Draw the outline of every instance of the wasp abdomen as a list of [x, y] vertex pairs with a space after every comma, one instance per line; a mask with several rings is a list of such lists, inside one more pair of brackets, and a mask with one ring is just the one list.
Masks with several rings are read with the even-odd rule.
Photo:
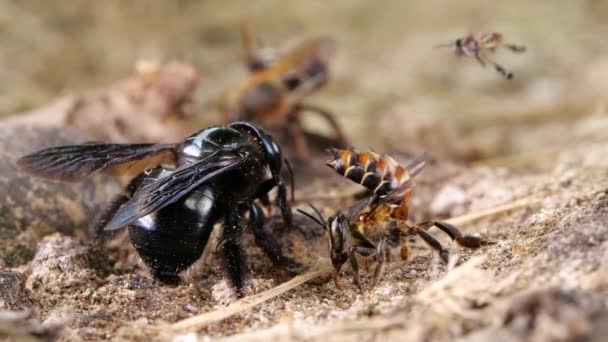
[[411, 180], [411, 178], [421, 170], [424, 165], [424, 160], [418, 160], [413, 163], [411, 169], [402, 167], [391, 157], [384, 155], [382, 156], [373, 152], [365, 152], [359, 153], [349, 150], [345, 150], [331, 149], [329, 152], [335, 157], [325, 163], [330, 167], [340, 174], [356, 183], [360, 184], [372, 191], [379, 196], [386, 196], [392, 191], [401, 187]]
[[405, 186], [411, 179], [415, 175], [421, 170], [425, 163], [422, 157], [416, 160], [406, 168], [402, 167], [392, 158], [386, 155], [380, 155], [373, 152], [367, 152], [357, 153], [351, 150], [345, 150], [331, 149], [329, 152], [333, 154], [333, 159], [326, 162], [326, 164], [340, 174], [372, 191], [379, 196], [385, 196], [394, 190]]

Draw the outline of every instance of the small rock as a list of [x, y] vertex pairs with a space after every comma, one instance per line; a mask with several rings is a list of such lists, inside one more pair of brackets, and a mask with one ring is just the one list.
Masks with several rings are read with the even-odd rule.
[[37, 299], [43, 301], [51, 298], [50, 294], [61, 296], [79, 295], [86, 292], [93, 285], [99, 283], [100, 277], [104, 276], [111, 267], [110, 263], [103, 254], [87, 248], [79, 241], [73, 237], [65, 236], [55, 233], [44, 238], [40, 243], [36, 254], [31, 264], [32, 272], [26, 283], [28, 288], [44, 295]]
[[435, 215], [441, 216], [450, 214], [451, 211], [454, 206], [459, 205], [465, 203], [466, 199], [466, 195], [464, 191], [459, 187], [452, 185], [447, 184], [437, 194], [433, 200], [430, 207], [431, 213]]
[[12, 310], [10, 311], [24, 310], [30, 307], [32, 303], [29, 297], [29, 291], [26, 289], [24, 276], [18, 272], [10, 270], [0, 269], [0, 310]]
[[84, 230], [99, 211], [103, 209], [116, 193], [120, 192], [121, 188], [116, 180], [109, 177], [94, 177], [78, 184], [63, 182], [54, 182], [28, 175], [17, 168], [16, 162], [20, 157], [40, 149], [54, 146], [79, 143], [89, 140], [72, 130], [48, 127], [11, 124], [0, 121], [0, 190], [2, 194], [0, 200], [0, 264], [9, 267], [17, 267], [26, 263], [34, 256], [34, 248], [40, 237], [57, 231], [72, 235], [78, 230]]

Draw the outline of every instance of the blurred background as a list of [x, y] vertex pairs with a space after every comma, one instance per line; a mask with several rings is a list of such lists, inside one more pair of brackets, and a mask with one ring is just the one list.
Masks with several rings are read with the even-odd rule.
[[[519, 163], [531, 154], [533, 159], [550, 157], [553, 151], [573, 145], [604, 142], [608, 125], [606, 105], [608, 90], [608, 1], [598, 0], [511, 1], [505, 2], [469, 1], [376, 1], [354, 0], [290, 2], [282, 1], [180, 1], [97, 1], [75, 2], [3, 1], [0, 5], [0, 78], [0, 115], [7, 116], [38, 107], [61, 95], [84, 92], [105, 87], [133, 72], [137, 60], [182, 60], [195, 66], [202, 77], [195, 95], [195, 108], [200, 125], [221, 123], [221, 118], [215, 111], [216, 99], [246, 76], [238, 26], [243, 18], [249, 18], [256, 37], [262, 46], [277, 47], [317, 34], [332, 35], [338, 42], [337, 54], [331, 65], [332, 77], [329, 84], [309, 99], [335, 112], [354, 146], [361, 149], [429, 151], [438, 157], [498, 165]], [[450, 50], [432, 47], [478, 31], [500, 31], [507, 42], [526, 45], [528, 51], [522, 55], [500, 50], [493, 58], [514, 72], [514, 80], [505, 80], [490, 67], [483, 68], [471, 58], [456, 58]], [[330, 132], [323, 122], [307, 116], [304, 122], [310, 131]]]

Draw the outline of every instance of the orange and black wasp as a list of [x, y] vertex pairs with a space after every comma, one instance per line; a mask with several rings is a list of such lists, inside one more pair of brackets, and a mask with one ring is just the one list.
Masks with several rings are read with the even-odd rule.
[[426, 164], [426, 159], [424, 155], [417, 158], [404, 168], [388, 155], [382, 155], [372, 152], [357, 153], [351, 150], [342, 150], [330, 149], [333, 158], [325, 163], [340, 174], [372, 191], [370, 198], [361, 200], [351, 207], [345, 220], [339, 213], [325, 222], [314, 206], [320, 220], [314, 220], [323, 225], [329, 234], [331, 259], [334, 267], [334, 279], [337, 287], [340, 268], [349, 259], [354, 272], [354, 282], [360, 288], [358, 256], [362, 256], [376, 263], [372, 284], [373, 287], [381, 277], [385, 263], [390, 260], [393, 250], [399, 248], [401, 259], [406, 260], [410, 254], [406, 242], [408, 237], [419, 236], [437, 252], [444, 262], [448, 262], [448, 251], [431, 235], [427, 231], [433, 226], [437, 227], [460, 245], [469, 248], [477, 248], [495, 243], [478, 237], [463, 234], [454, 226], [446, 222], [429, 220], [411, 225], [407, 223], [409, 212], [409, 201], [414, 186], [413, 178], [422, 171]]
[[504, 42], [502, 34], [495, 32], [491, 32], [487, 33], [475, 33], [446, 44], [437, 45], [438, 48], [452, 48], [456, 56], [460, 57], [465, 56], [472, 56], [484, 67], [488, 64], [494, 65], [495, 70], [507, 79], [513, 79], [513, 73], [502, 66], [489, 57], [487, 53], [488, 52], [494, 53], [498, 48], [505, 48], [516, 53], [522, 53], [526, 51], [526, 47], [522, 45], [518, 45]]
[[294, 48], [279, 56], [264, 56], [254, 51], [250, 27], [244, 22], [241, 32], [247, 67], [250, 73], [240, 84], [227, 94], [220, 105], [220, 109], [228, 121], [244, 120], [259, 123], [263, 125], [270, 125], [277, 122], [284, 123], [293, 139], [296, 152], [301, 160], [309, 159], [309, 153], [303, 133], [303, 128], [300, 115], [305, 111], [317, 113], [327, 121], [335, 133], [337, 142], [341, 145], [346, 146], [347, 142], [345, 134], [332, 113], [321, 107], [302, 102], [307, 96], [317, 91], [327, 83], [329, 75], [329, 63], [335, 52], [336, 44], [334, 39], [326, 36], [314, 37], [304, 41]]

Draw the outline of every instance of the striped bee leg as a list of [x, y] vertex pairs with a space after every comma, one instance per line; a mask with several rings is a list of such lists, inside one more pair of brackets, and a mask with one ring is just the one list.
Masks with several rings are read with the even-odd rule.
[[455, 241], [461, 246], [469, 248], [478, 248], [484, 246], [492, 245], [497, 243], [494, 241], [486, 240], [475, 236], [469, 235], [464, 235], [454, 226], [450, 224], [445, 222], [435, 221], [426, 221], [415, 225], [425, 230], [427, 230], [433, 226], [438, 228], [449, 236], [453, 240]]
[[437, 240], [431, 235], [422, 229], [417, 227], [413, 227], [414, 232], [418, 235], [430, 246], [439, 253], [442, 260], [447, 264], [449, 257], [449, 252], [445, 249], [443, 247], [438, 240]]

